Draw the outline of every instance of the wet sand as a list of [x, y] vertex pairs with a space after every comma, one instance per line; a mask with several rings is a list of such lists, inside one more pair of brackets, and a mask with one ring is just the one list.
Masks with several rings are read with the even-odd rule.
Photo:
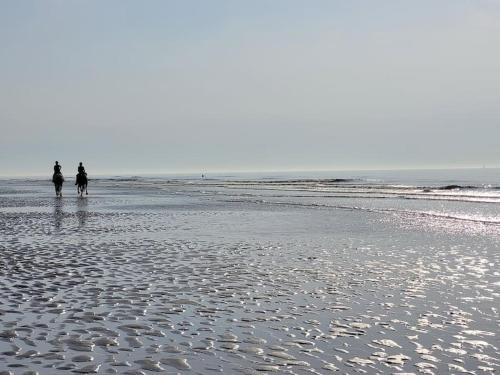
[[32, 183], [9, 183], [0, 187], [0, 374], [217, 374], [257, 374], [274, 373], [297, 374], [363, 373], [372, 374], [490, 374], [500, 370], [499, 314], [500, 278], [500, 236], [495, 231], [467, 230], [426, 220], [425, 224], [381, 213], [265, 203], [234, 196], [225, 188], [197, 189], [182, 183], [160, 189], [134, 185], [127, 182], [106, 182], [89, 188], [91, 196], [78, 198], [69, 190], [61, 200], [53, 197], [49, 186]]

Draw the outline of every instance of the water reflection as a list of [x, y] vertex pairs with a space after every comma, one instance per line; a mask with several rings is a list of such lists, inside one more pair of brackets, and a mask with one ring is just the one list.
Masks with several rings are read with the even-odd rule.
[[89, 217], [88, 207], [88, 203], [87, 198], [79, 197], [77, 200], [77, 215], [79, 223], [80, 228], [81, 227], [85, 226], [88, 215]]
[[55, 200], [53, 217], [54, 215], [54, 226], [56, 231], [60, 231], [64, 214], [63, 210], [64, 206], [64, 200], [61, 198], [56, 197]]

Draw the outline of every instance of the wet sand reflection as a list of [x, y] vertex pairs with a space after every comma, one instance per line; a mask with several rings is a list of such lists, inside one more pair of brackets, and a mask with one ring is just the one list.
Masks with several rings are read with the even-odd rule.
[[87, 198], [82, 197], [78, 197], [80, 198], [77, 198], [77, 210], [76, 214], [78, 218], [79, 226], [80, 227], [84, 227], [86, 223], [87, 219], [89, 215], [88, 208], [88, 202]]
[[415, 225], [408, 231], [379, 213], [269, 205], [229, 201], [225, 194], [216, 205], [211, 198], [178, 198], [177, 186], [172, 194], [143, 193], [133, 186], [107, 189], [102, 196], [89, 198], [66, 197], [56, 200], [14, 196], [3, 201], [17, 209], [0, 216], [0, 373], [64, 375], [70, 373], [146, 374], [161, 373], [203, 374], [217, 373], [240, 374], [284, 373], [292, 375], [337, 373], [384, 374], [497, 373], [500, 361], [498, 345], [499, 239], [491, 235], [453, 234]]
[[53, 213], [54, 221], [54, 227], [57, 233], [61, 230], [62, 222], [64, 214], [63, 210], [64, 206], [64, 200], [61, 198], [56, 198], [58, 197], [54, 198], [54, 209]]

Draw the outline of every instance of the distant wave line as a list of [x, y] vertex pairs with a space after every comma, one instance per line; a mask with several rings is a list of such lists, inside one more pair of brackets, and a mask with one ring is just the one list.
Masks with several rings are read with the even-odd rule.
[[390, 213], [403, 214], [411, 216], [433, 217], [434, 218], [447, 219], [470, 222], [478, 223], [495, 226], [500, 225], [500, 219], [496, 220], [483, 218], [479, 219], [461, 216], [459, 215], [443, 214], [432, 212], [422, 211], [402, 210], [386, 208], [372, 208], [353, 206], [333, 205], [329, 205], [314, 203], [277, 202], [273, 202], [264, 200], [256, 200], [252, 201], [246, 200], [228, 200], [228, 202], [236, 202], [243, 203], [245, 202], [261, 204], [276, 205], [306, 207], [314, 207], [345, 210], [370, 212], [375, 213]]

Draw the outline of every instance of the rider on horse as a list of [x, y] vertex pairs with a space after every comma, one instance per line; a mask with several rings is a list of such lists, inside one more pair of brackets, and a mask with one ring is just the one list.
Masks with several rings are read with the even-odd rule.
[[79, 177], [84, 179], [83, 180], [84, 182], [87, 178], [87, 174], [83, 165], [82, 162], [80, 162], [78, 168], [78, 173], [76, 177], [76, 180], [75, 185], [77, 185], [79, 181]]
[[54, 170], [52, 182], [53, 181], [54, 183], [55, 179], [56, 174], [61, 174], [61, 165], [57, 162], [59, 161], [55, 161], [55, 164], [53, 168]]
[[52, 181], [54, 184], [56, 192], [56, 196], [62, 196], [62, 187], [64, 180], [64, 178], [61, 171], [61, 165], [56, 160], [54, 167], [53, 166], [54, 171], [52, 179]]

